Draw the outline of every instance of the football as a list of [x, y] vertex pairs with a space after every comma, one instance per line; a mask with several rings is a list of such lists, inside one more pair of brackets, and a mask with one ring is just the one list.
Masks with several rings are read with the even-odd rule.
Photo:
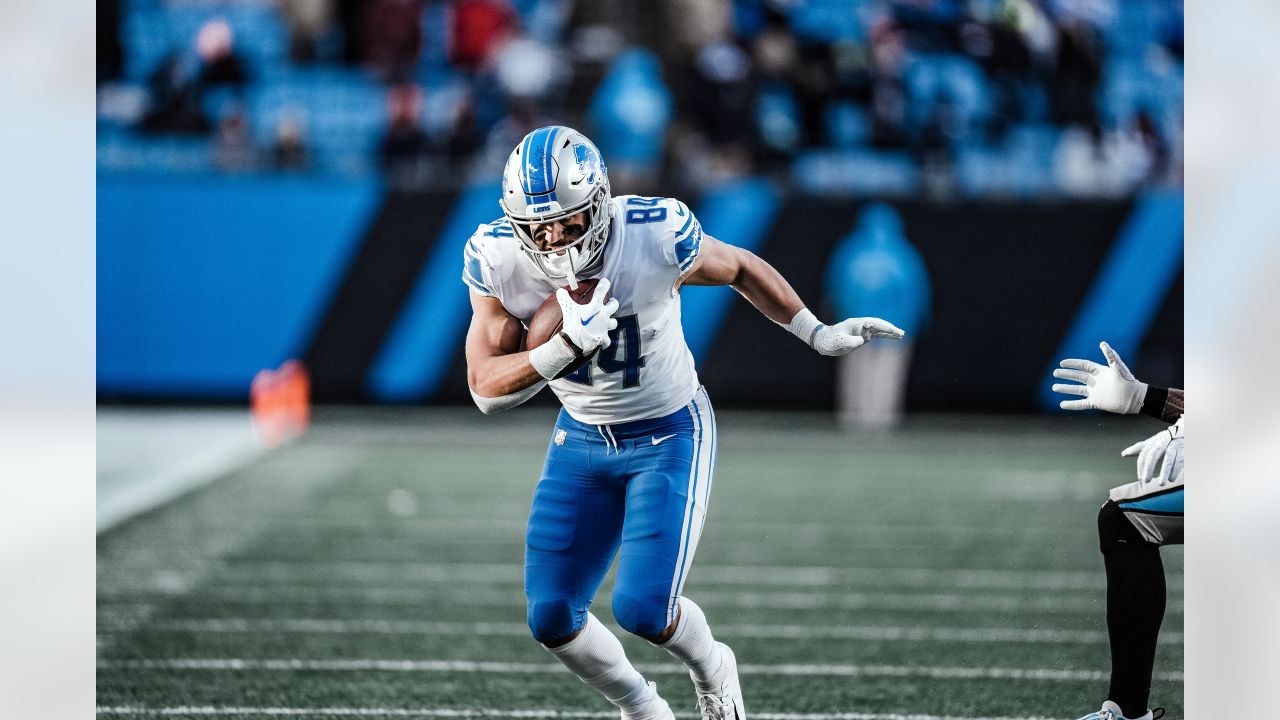
[[[551, 293], [544, 301], [535, 313], [529, 324], [526, 341], [527, 349], [531, 350], [545, 343], [561, 331], [563, 318], [555, 293]], [[598, 278], [579, 281], [576, 291], [567, 286], [563, 287], [577, 304], [586, 304], [590, 299], [599, 280]], [[588, 363], [597, 351], [593, 350], [590, 354], [583, 356], [569, 365], [557, 375], [556, 379], [562, 378], [576, 371]]]

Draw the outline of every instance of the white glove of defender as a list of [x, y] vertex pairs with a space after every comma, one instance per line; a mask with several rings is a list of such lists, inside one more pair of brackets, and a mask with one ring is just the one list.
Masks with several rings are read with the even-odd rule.
[[602, 278], [594, 289], [590, 302], [581, 306], [573, 300], [564, 288], [557, 289], [556, 295], [563, 317], [562, 331], [579, 352], [585, 356], [596, 350], [609, 347], [611, 340], [608, 333], [617, 327], [617, 320], [612, 317], [620, 305], [616, 298], [604, 301], [610, 287], [610, 281]]
[[[1131, 457], [1137, 454], [1137, 465], [1136, 472], [1138, 480], [1145, 483], [1155, 480], [1161, 486], [1181, 479], [1183, 468], [1184, 430], [1184, 418], [1180, 418], [1178, 422], [1145, 440], [1138, 442], [1122, 451], [1122, 457]], [[1161, 464], [1159, 474], [1155, 472], [1157, 463]]]
[[811, 345], [816, 351], [825, 356], [842, 356], [867, 343], [873, 338], [901, 339], [905, 332], [881, 318], [868, 317], [866, 318], [849, 318], [833, 326], [821, 326], [814, 335]]
[[1091, 361], [1082, 359], [1065, 359], [1060, 362], [1061, 368], [1053, 371], [1054, 377], [1082, 384], [1053, 384], [1052, 390], [1061, 394], [1084, 396], [1082, 400], [1062, 400], [1059, 406], [1065, 410], [1099, 409], [1121, 414], [1137, 414], [1141, 409], [1149, 386], [1137, 380], [1111, 346], [1105, 341], [1099, 344], [1108, 364], [1103, 366]]

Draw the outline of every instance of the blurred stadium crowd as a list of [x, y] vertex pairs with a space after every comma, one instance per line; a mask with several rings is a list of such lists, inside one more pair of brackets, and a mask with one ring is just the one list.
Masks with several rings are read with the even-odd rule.
[[531, 128], [552, 123], [572, 124], [595, 138], [621, 191], [659, 193], [668, 184], [697, 189], [737, 176], [764, 175], [805, 191], [832, 194], [950, 197], [1118, 196], [1182, 181], [1182, 0], [466, 0], [98, 0], [98, 167], [109, 173], [306, 173], [343, 177], [382, 172], [396, 185], [454, 190], [473, 176], [493, 180], [515, 142]]

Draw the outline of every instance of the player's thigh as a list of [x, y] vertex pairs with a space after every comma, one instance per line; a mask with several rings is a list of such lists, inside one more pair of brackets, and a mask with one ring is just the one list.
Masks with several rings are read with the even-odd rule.
[[705, 521], [711, 491], [715, 461], [714, 420], [708, 416], [691, 433], [679, 436], [653, 448], [643, 448], [647, 453], [643, 469], [630, 478], [627, 489], [627, 509], [619, 555], [617, 582], [613, 602], [615, 615], [624, 629], [646, 636], [656, 635], [674, 619], [674, 608], [690, 569]]
[[592, 473], [589, 458], [590, 449], [585, 439], [570, 436], [562, 445], [551, 444], [540, 482], [535, 489], [526, 532], [526, 590], [537, 588], [557, 592], [562, 588], [581, 588], [594, 592], [615, 554], [621, 534], [625, 509], [625, 491], [621, 485], [602, 481]]
[[1128, 521], [1134, 526], [1145, 541], [1158, 545], [1182, 544], [1184, 539], [1185, 486], [1182, 481], [1160, 485], [1149, 482], [1134, 482], [1111, 490], [1110, 498]]

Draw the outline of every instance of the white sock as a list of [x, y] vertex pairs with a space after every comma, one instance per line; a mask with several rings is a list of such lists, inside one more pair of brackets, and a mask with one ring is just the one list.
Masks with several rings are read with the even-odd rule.
[[691, 600], [683, 596], [678, 599], [679, 623], [671, 639], [660, 645], [687, 667], [699, 692], [710, 692], [718, 689], [721, 681], [722, 654], [716, 644], [702, 609]]
[[584, 682], [594, 688], [626, 714], [632, 714], [645, 709], [651, 702], [653, 693], [641, 674], [630, 664], [618, 639], [589, 612], [586, 623], [578, 636], [561, 646], [547, 649]]

